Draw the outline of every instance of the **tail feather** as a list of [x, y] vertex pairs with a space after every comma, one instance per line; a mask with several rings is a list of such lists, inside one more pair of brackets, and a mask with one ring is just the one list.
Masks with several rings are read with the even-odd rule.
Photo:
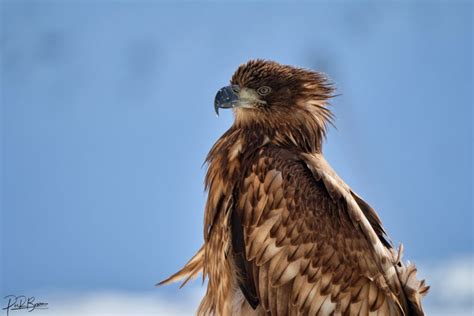
[[202, 246], [198, 252], [190, 259], [182, 269], [177, 272], [166, 279], [156, 284], [156, 286], [161, 286], [159, 285], [167, 284], [180, 281], [184, 279], [183, 283], [180, 286], [181, 289], [189, 280], [194, 279], [199, 275], [203, 268], [204, 260], [204, 246]]
[[408, 263], [410, 264], [406, 265], [401, 260], [403, 249], [400, 245], [398, 256], [398, 262], [396, 266], [397, 274], [408, 302], [408, 315], [420, 316], [424, 315], [421, 300], [429, 291], [429, 286], [425, 284], [425, 280], [421, 280], [421, 281], [416, 278], [416, 274], [417, 270], [414, 264]]

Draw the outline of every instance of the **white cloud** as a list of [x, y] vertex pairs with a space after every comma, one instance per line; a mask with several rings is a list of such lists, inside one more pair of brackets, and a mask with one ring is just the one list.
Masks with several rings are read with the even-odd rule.
[[[171, 316], [186, 315], [193, 315], [205, 290], [196, 284], [179, 291], [174, 298], [167, 298], [163, 296], [161, 291], [143, 293], [117, 292], [112, 291], [86, 294], [58, 294], [50, 293], [36, 298], [49, 303], [49, 310], [36, 310], [30, 314], [25, 311], [15, 311], [10, 313], [11, 316], [20, 316], [24, 315], [35, 316], [100, 316], [131, 315], [135, 316], [148, 315], [167, 315]], [[448, 315], [453, 316], [474, 316], [474, 280], [473, 276], [474, 256], [468, 256], [434, 263], [418, 264], [420, 277], [425, 278], [431, 287], [430, 291], [424, 302], [426, 314], [432, 316]]]
[[423, 264], [418, 265], [420, 277], [426, 278], [427, 282], [431, 286], [430, 291], [424, 301], [425, 309], [428, 315], [448, 315], [453, 316], [474, 315], [474, 256], [466, 256], [464, 257], [452, 258], [444, 260], [440, 262]]
[[203, 290], [196, 288], [195, 289], [186, 291], [180, 291], [181, 297], [174, 299], [166, 298], [161, 296], [157, 293], [150, 293], [122, 292], [110, 291], [91, 293], [86, 294], [70, 293], [65, 294], [45, 293], [36, 296], [36, 301], [48, 302], [48, 309], [40, 310], [35, 310], [29, 314], [27, 311], [11, 311], [9, 316], [105, 316], [128, 315], [138, 316], [147, 315], [163, 315], [176, 316], [193, 315], [195, 310], [198, 305], [203, 294]]

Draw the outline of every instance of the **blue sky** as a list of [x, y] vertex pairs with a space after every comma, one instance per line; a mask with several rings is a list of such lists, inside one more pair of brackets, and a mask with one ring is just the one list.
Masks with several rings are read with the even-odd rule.
[[[218, 89], [227, 84], [236, 66], [252, 58], [262, 58], [323, 71], [334, 81], [341, 96], [332, 100], [337, 129], [331, 128], [324, 152], [337, 173], [377, 210], [394, 242], [404, 242], [406, 258], [431, 265], [446, 260], [473, 256], [472, 154], [473, 56], [472, 4], [468, 2], [421, 2], [293, 3], [199, 3], [88, 1], [70, 3], [59, 1], [3, 1], [1, 11], [2, 206], [2, 293], [63, 290], [83, 292], [102, 290], [151, 291], [154, 283], [180, 267], [202, 243], [204, 157], [214, 142], [233, 123], [230, 111], [216, 118], [213, 112], [213, 98]], [[155, 290], [168, 296], [176, 290], [172, 287]]]

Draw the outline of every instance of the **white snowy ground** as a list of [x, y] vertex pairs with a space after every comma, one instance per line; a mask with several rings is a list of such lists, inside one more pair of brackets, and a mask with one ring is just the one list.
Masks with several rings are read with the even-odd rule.
[[[164, 298], [153, 292], [142, 293], [106, 292], [83, 294], [52, 294], [36, 298], [49, 303], [50, 308], [46, 310], [36, 310], [31, 313], [24, 311], [16, 311], [10, 312], [10, 316], [21, 316], [25, 315], [36, 316], [100, 316], [131, 315], [135, 316], [146, 315], [193, 315], [196, 308], [204, 292], [204, 288], [196, 287], [192, 290], [183, 290], [177, 291], [177, 297], [171, 300]], [[430, 292], [424, 301], [426, 314], [432, 316], [470, 316], [474, 315], [474, 280], [473, 273], [474, 257], [468, 257], [446, 260], [445, 262], [429, 265], [418, 264], [422, 277], [426, 278], [431, 286]], [[196, 280], [195, 284], [200, 283]]]

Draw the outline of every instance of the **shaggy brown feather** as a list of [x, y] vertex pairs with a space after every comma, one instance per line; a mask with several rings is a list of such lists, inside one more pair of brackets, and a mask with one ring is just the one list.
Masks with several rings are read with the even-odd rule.
[[413, 265], [405, 266], [401, 261], [401, 251], [394, 250], [374, 209], [344, 183], [325, 160], [322, 154], [322, 143], [325, 137], [327, 124], [333, 119], [327, 103], [333, 92], [333, 87], [321, 73], [262, 60], [254, 60], [240, 66], [232, 77], [231, 84], [256, 92], [262, 85], [272, 92], [261, 97], [253, 106], [234, 109], [235, 123], [216, 143], [207, 156], [208, 170], [205, 181], [208, 198], [205, 210], [204, 229], [204, 245], [183, 269], [160, 284], [182, 279], [186, 282], [201, 272], [209, 280], [206, 293], [198, 309], [198, 315], [424, 315], [420, 299], [429, 291], [424, 282], [416, 280], [416, 269]]

